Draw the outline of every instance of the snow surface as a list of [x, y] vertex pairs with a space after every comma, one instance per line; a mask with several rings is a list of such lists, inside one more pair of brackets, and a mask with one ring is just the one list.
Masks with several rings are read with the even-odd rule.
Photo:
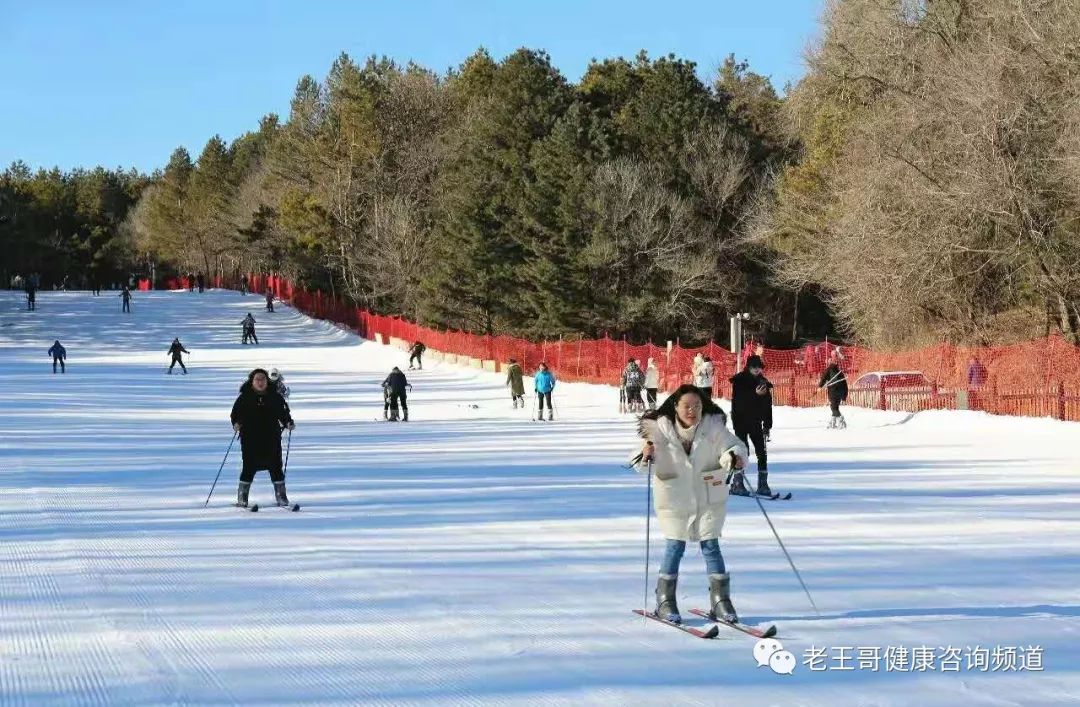
[[[783, 644], [800, 662], [792, 676], [755, 667], [752, 638], [724, 628], [718, 641], [703, 641], [630, 614], [643, 600], [645, 478], [621, 466], [636, 442], [630, 418], [618, 416], [614, 388], [560, 383], [555, 394], [559, 421], [531, 423], [528, 410], [512, 410], [502, 376], [436, 364], [413, 376], [410, 424], [381, 423], [381, 378], [408, 355], [358, 338], [285, 307], [267, 315], [258, 296], [215, 292], [136, 293], [132, 316], [121, 315], [117, 293], [39, 293], [37, 313], [26, 313], [19, 293], [0, 294], [0, 704], [362, 704], [1039, 705], [1080, 703], [1079, 425], [951, 412], [906, 415], [849, 409], [847, 431], [825, 431], [826, 410], [778, 409], [771, 452], [772, 487], [794, 492], [795, 500], [766, 505], [824, 615], [816, 617], [752, 499], [731, 498], [723, 545], [736, 605], [748, 622], [776, 621]], [[288, 471], [290, 497], [305, 506], [299, 515], [268, 507], [255, 515], [233, 508], [239, 453], [234, 448], [208, 509], [202, 505], [230, 439], [228, 413], [240, 382], [254, 365], [280, 367], [293, 391], [294, 433]], [[932, 672], [811, 671], [803, 661], [812, 648], [865, 647], [922, 647], [1042, 647], [1044, 671]], [[679, 597], [684, 611], [707, 600], [700, 552], [687, 549]], [[175, 335], [191, 350], [189, 376], [165, 376], [166, 349]], [[52, 375], [46, 350], [58, 337], [70, 353], [67, 375]], [[255, 313], [261, 346], [240, 346], [240, 318]], [[252, 500], [270, 503], [272, 487], [261, 471]], [[653, 523], [653, 567], [663, 548]]]

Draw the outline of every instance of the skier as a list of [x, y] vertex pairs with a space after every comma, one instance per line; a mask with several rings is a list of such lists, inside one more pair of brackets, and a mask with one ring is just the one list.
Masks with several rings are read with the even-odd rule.
[[248, 344], [249, 340], [253, 340], [256, 345], [259, 343], [255, 331], [255, 325], [256, 321], [250, 311], [242, 321], [242, 344]]
[[[749, 442], [753, 443], [757, 461], [757, 495], [772, 495], [767, 480], [767, 451], [766, 446], [772, 425], [772, 384], [764, 377], [764, 362], [759, 355], [750, 355], [747, 360], [745, 369], [729, 379], [732, 386], [731, 419], [734, 433], [749, 451]], [[735, 472], [731, 484], [731, 493], [739, 495], [749, 495], [741, 472]]]
[[36, 310], [36, 286], [31, 282], [26, 285], [25, 290], [26, 294], [28, 311], [32, 311]]
[[410, 349], [409, 370], [414, 370], [413, 361], [416, 360], [416, 368], [422, 370], [422, 355], [426, 350], [426, 346], [420, 341], [416, 341]]
[[683, 384], [657, 410], [646, 413], [639, 423], [639, 433], [647, 442], [633, 460], [637, 471], [647, 472], [650, 459], [656, 476], [654, 507], [666, 544], [656, 588], [656, 616], [675, 623], [681, 623], [676, 594], [680, 563], [688, 541], [699, 541], [708, 574], [710, 617], [737, 623], [738, 618], [730, 596], [730, 576], [727, 572], [719, 544], [725, 518], [728, 489], [724, 479], [726, 473], [744, 468], [747, 458], [747, 448], [727, 429], [719, 407], [709, 399], [703, 398], [698, 388], [691, 384]]
[[167, 353], [171, 355], [172, 360], [167, 372], [171, 375], [174, 366], [178, 364], [181, 366], [184, 376], [188, 373], [181, 357], [181, 353], [190, 353], [181, 343], [178, 338], [175, 337]]
[[650, 411], [656, 409], [657, 399], [657, 394], [659, 386], [659, 371], [653, 358], [648, 358], [645, 374], [645, 382], [644, 384], [647, 395], [647, 404]]
[[539, 413], [536, 421], [542, 421], [545, 402], [546, 399], [548, 409], [548, 421], [553, 421], [554, 410], [552, 402], [552, 393], [554, 389], [556, 381], [554, 374], [550, 371], [546, 363], [541, 362], [537, 371], [534, 377], [534, 387], [539, 403]]
[[233, 405], [230, 417], [234, 429], [240, 436], [243, 464], [238, 487], [237, 506], [247, 507], [250, 488], [256, 472], [261, 469], [267, 469], [274, 485], [276, 505], [290, 506], [287, 496], [281, 454], [281, 436], [283, 429], [293, 430], [295, 426], [287, 402], [270, 386], [267, 372], [261, 368], [256, 368], [250, 373], [247, 381], [241, 386], [239, 395]]
[[189, 292], [194, 292], [195, 284], [195, 277], [194, 273], [189, 273], [187, 277], [188, 282], [188, 286]]
[[711, 400], [714, 377], [714, 367], [709, 356], [701, 356], [701, 362], [695, 366], [695, 384], [699, 389], [704, 399]]
[[130, 305], [132, 297], [131, 293], [127, 285], [124, 285], [122, 291], [119, 296], [122, 298], [122, 312], [126, 313], [130, 313]]
[[274, 311], [274, 295], [272, 289], [267, 289], [265, 296], [266, 308], [268, 312], [273, 313]]
[[285, 383], [283, 375], [282, 376], [277, 368], [272, 368], [269, 375], [269, 379], [275, 390], [283, 399], [288, 400], [290, 393], [288, 386]]
[[57, 363], [60, 363], [61, 373], [66, 373], [65, 363], [66, 357], [66, 349], [60, 344], [59, 340], [55, 340], [53, 345], [49, 349], [47, 353], [52, 357], [52, 365], [53, 373], [56, 374]]
[[645, 380], [644, 372], [640, 368], [636, 360], [630, 358], [627, 364], [623, 371], [622, 378], [622, 385], [626, 392], [626, 398], [629, 411], [644, 411], [644, 403], [641, 397], [641, 390]]
[[828, 424], [829, 429], [837, 428], [842, 429], [846, 428], [846, 422], [840, 412], [840, 404], [848, 398], [848, 387], [846, 377], [839, 364], [841, 355], [837, 349], [831, 357], [829, 365], [822, 374], [819, 380], [818, 390], [826, 389], [831, 410], [831, 418]]
[[515, 359], [510, 359], [507, 374], [506, 384], [510, 389], [512, 396], [513, 406], [516, 410], [519, 404], [523, 409], [525, 406], [523, 372], [522, 368]]
[[205, 287], [205, 279], [204, 274], [200, 272], [196, 277], [196, 280], [198, 287], [200, 293], [204, 293]]
[[246, 295], [248, 291], [248, 279], [246, 274], [241, 277], [240, 282], [240, 292], [242, 295]]
[[384, 419], [398, 421], [399, 402], [402, 413], [402, 421], [408, 422], [408, 413], [406, 389], [411, 391], [412, 387], [408, 382], [406, 376], [396, 365], [382, 384], [384, 395]]

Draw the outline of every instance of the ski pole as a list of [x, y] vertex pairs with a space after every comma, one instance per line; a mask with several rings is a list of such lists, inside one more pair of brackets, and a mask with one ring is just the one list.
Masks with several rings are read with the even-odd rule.
[[291, 434], [292, 430], [290, 428], [289, 431], [287, 441], [286, 455], [283, 469], [282, 473], [284, 475], [287, 470], [288, 459], [291, 446]]
[[216, 477], [213, 483], [204, 506], [205, 507], [207, 506], [218, 481], [223, 468], [233, 445], [239, 433], [234, 430], [234, 434], [226, 452]]
[[[644, 598], [643, 610], [648, 612], [648, 593], [649, 579], [650, 557], [651, 523], [652, 502], [651, 501], [651, 485], [653, 461], [652, 455], [649, 457], [647, 469], [647, 496], [646, 519], [645, 563], [643, 599]], [[651, 451], [652, 445], [651, 441], [646, 443]]]
[[[820, 617], [821, 614], [796, 566], [767, 513], [759, 497], [755, 494], [751, 494], [755, 500], [794, 573], [801, 585], [816, 614]], [[737, 458], [734, 452], [730, 452], [733, 461], [732, 468], [734, 468], [734, 463]]]

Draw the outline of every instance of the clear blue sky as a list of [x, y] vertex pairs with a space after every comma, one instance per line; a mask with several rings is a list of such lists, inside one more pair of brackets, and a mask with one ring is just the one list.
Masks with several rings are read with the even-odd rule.
[[217, 133], [228, 141], [257, 126], [259, 117], [273, 111], [284, 117], [297, 80], [305, 73], [322, 80], [335, 57], [344, 50], [359, 61], [374, 53], [444, 71], [484, 45], [498, 59], [522, 46], [547, 49], [555, 65], [573, 82], [580, 77], [591, 58], [632, 57], [642, 48], [654, 56], [672, 53], [697, 62], [702, 76], [709, 76], [729, 52], [749, 61], [753, 70], [771, 77], [778, 89], [802, 76], [802, 51], [817, 30], [821, 0], [690, 0], [668, 3], [652, 0], [579, 1], [527, 0], [293, 0], [289, 1], [205, 0], [0, 0], [0, 169], [20, 158], [32, 167], [133, 166], [145, 172], [164, 165], [175, 146], [185, 145], [196, 157], [208, 138]]

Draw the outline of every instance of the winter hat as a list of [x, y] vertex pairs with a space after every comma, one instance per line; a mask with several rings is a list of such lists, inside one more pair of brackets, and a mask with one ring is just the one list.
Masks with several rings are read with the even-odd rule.
[[280, 374], [277, 368], [272, 368], [270, 371], [269, 377], [271, 380], [275, 380], [279, 378]]
[[746, 364], [746, 368], [760, 368], [764, 369], [764, 363], [761, 357], [755, 354], [748, 357]]

